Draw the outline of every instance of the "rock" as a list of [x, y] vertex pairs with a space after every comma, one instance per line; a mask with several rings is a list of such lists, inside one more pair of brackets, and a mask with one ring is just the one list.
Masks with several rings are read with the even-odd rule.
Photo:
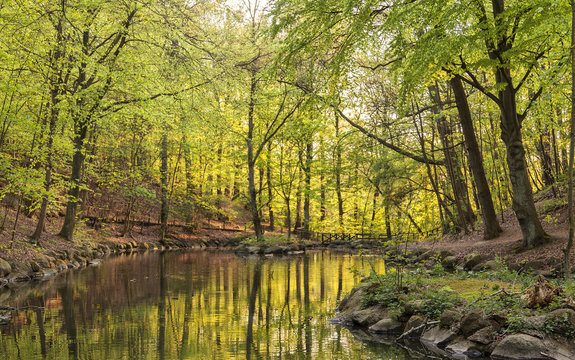
[[430, 259], [435, 255], [435, 252], [433, 250], [429, 250], [421, 254], [416, 258], [416, 262], [421, 263]]
[[467, 340], [460, 340], [448, 345], [447, 344], [446, 350], [452, 353], [457, 354], [466, 354], [470, 353], [472, 348], [474, 344], [471, 341]]
[[491, 312], [487, 317], [488, 321], [491, 323], [491, 327], [496, 331], [498, 332], [501, 328], [507, 325], [507, 317], [504, 313], [498, 312]]
[[471, 270], [483, 260], [482, 256], [479, 253], [473, 252], [464, 256], [464, 261], [463, 266], [464, 270]]
[[418, 315], [413, 315], [408, 321], [405, 326], [404, 330], [404, 334], [409, 332], [409, 336], [408, 337], [412, 338], [416, 338], [420, 337], [424, 330], [424, 328], [422, 328], [418, 330], [414, 330], [427, 322], [425, 317]]
[[546, 265], [545, 261], [539, 260], [533, 260], [527, 262], [523, 265], [523, 269], [526, 270], [543, 270], [543, 269]]
[[532, 336], [524, 334], [515, 334], [506, 337], [495, 347], [491, 355], [493, 359], [511, 360], [538, 359], [545, 359], [548, 358], [541, 355], [542, 352], [546, 352], [546, 348], [542, 340]]
[[444, 258], [441, 261], [442, 266], [447, 270], [448, 270], [452, 271], [456, 269], [458, 260], [457, 261], [457, 257], [453, 256], [448, 256]]
[[20, 272], [13, 272], [9, 275], [8, 280], [10, 283], [19, 282], [29, 281], [31, 278], [28, 274]]
[[373, 306], [368, 308], [354, 312], [350, 317], [351, 321], [355, 324], [361, 326], [368, 327], [378, 322], [388, 315], [382, 310], [384, 309], [380, 306]]
[[264, 250], [264, 254], [281, 254], [287, 251], [286, 250], [284, 247], [274, 245], [269, 247]]
[[8, 311], [1, 311], [0, 314], [0, 325], [4, 325], [9, 324], [12, 318], [12, 313]]
[[57, 274], [56, 270], [50, 268], [48, 269], [42, 269], [39, 271], [33, 274], [33, 278], [36, 279], [41, 279], [41, 278], [54, 276]]
[[403, 322], [407, 322], [412, 316], [420, 312], [423, 307], [424, 303], [424, 300], [419, 299], [417, 300], [411, 300], [407, 302], [403, 305], [403, 310], [397, 317], [398, 320]]
[[458, 322], [459, 322], [462, 316], [460, 312], [453, 310], [447, 310], [443, 312], [443, 313], [440, 317], [440, 326], [444, 328], [449, 328], [451, 327]]
[[422, 333], [421, 340], [431, 343], [439, 347], [444, 347], [448, 343], [453, 340], [457, 335], [449, 329], [445, 329], [440, 326], [435, 326]]
[[553, 333], [559, 334], [564, 336], [573, 337], [575, 328], [575, 311], [571, 309], [564, 308], [562, 309], [557, 309], [546, 315], [545, 324], [546, 328], [550, 329]]
[[487, 345], [491, 343], [495, 340], [497, 334], [491, 326], [480, 329], [472, 335], [468, 337], [468, 340], [470, 340], [476, 343]]
[[374, 333], [383, 334], [401, 334], [403, 331], [404, 324], [396, 320], [389, 318], [384, 318], [368, 328], [369, 331]]
[[443, 260], [444, 259], [450, 256], [454, 256], [456, 255], [453, 251], [449, 250], [441, 250], [438, 254], [439, 259]]
[[50, 266], [51, 260], [47, 256], [41, 255], [34, 261], [42, 268], [49, 268]]
[[495, 260], [491, 260], [486, 262], [483, 264], [483, 270], [490, 271], [490, 270], [493, 271], [501, 269], [502, 266], [501, 263]]
[[41, 267], [40, 266], [37, 262], [33, 261], [30, 261], [29, 263], [30, 269], [31, 267], [32, 272], [37, 272], [39, 271]]
[[56, 269], [59, 271], [63, 271], [68, 269], [67, 263], [64, 261], [60, 259], [58, 259], [55, 261]]
[[4, 259], [0, 258], [0, 276], [3, 277], [7, 276], [8, 275], [12, 272], [12, 268], [10, 264], [6, 261]]
[[474, 310], [467, 313], [462, 317], [459, 329], [460, 333], [464, 336], [467, 337], [473, 334], [479, 330], [490, 325], [488, 321], [484, 318], [482, 310]]
[[250, 254], [258, 254], [262, 253], [262, 249], [260, 247], [256, 246], [250, 246], [248, 247], [247, 248], [247, 252]]

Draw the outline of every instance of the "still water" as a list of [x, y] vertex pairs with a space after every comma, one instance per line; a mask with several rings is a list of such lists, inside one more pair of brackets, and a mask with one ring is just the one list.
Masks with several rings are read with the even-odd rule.
[[378, 257], [369, 259], [342, 253], [317, 252], [278, 258], [243, 258], [227, 252], [192, 251], [122, 255], [108, 259], [100, 266], [64, 273], [47, 281], [29, 284], [17, 291], [0, 291], [0, 304], [16, 307], [34, 306], [16, 313], [9, 325], [0, 326], [0, 359], [303, 359], [411, 359], [401, 349], [393, 346], [358, 341], [348, 329], [328, 323], [338, 302], [358, 280], [357, 270], [367, 270], [372, 266], [383, 272], [383, 263]]

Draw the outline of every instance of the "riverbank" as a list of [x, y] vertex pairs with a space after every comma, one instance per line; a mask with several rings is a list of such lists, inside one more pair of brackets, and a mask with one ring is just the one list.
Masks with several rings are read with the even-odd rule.
[[[445, 269], [439, 260], [431, 270], [423, 262], [410, 264], [408, 271], [400, 265], [384, 274], [370, 273], [338, 304], [337, 315], [330, 321], [350, 327], [352, 331], [361, 333], [362, 340], [378, 342], [390, 340], [401, 343], [415, 340], [422, 344], [427, 354], [455, 359], [464, 356], [511, 360], [528, 360], [551, 359], [560, 360], [575, 359], [575, 284], [561, 280], [547, 280], [544, 276], [533, 271], [512, 271], [503, 261], [496, 261], [494, 269], [467, 270]], [[466, 260], [472, 261], [471, 255]]]

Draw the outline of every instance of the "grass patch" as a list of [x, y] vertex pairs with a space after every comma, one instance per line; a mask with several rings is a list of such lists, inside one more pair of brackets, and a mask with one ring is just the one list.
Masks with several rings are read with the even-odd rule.
[[429, 282], [438, 286], [450, 288], [462, 298], [467, 301], [472, 301], [495, 292], [501, 289], [504, 289], [508, 292], [516, 292], [521, 290], [521, 287], [516, 284], [502, 281], [477, 278], [471, 278], [459, 279], [455, 278], [451, 279], [436, 279], [430, 278]]

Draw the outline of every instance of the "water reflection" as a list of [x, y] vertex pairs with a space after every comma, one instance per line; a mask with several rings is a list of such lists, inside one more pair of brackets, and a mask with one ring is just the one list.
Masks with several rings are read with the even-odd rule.
[[[35, 305], [43, 308], [17, 313], [11, 325], [0, 327], [0, 358], [15, 359], [332, 359], [408, 359], [403, 351], [393, 346], [363, 343], [356, 340], [350, 331], [327, 323], [339, 299], [351, 289], [356, 280], [350, 268], [370, 268], [364, 259], [352, 255], [315, 252], [295, 257], [277, 258], [238, 258], [234, 254], [203, 251], [122, 256], [110, 259], [102, 265], [64, 274], [45, 283], [35, 284], [27, 291], [22, 290], [3, 303], [16, 307]], [[383, 270], [383, 264], [375, 261], [376, 268]]]

